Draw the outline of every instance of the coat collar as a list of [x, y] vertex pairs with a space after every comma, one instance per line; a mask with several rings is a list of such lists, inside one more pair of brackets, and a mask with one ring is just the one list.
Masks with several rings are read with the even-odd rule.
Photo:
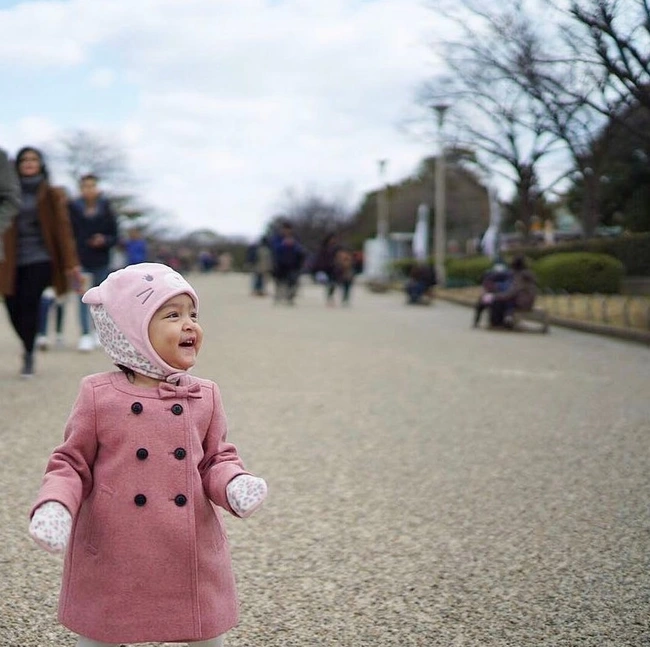
[[179, 399], [196, 398], [202, 398], [202, 390], [201, 381], [194, 377], [189, 375], [184, 375], [180, 377], [177, 385], [161, 382], [158, 386], [150, 387], [137, 386], [131, 383], [122, 371], [114, 371], [109, 373], [111, 382], [114, 388], [121, 392], [132, 396], [145, 398], [166, 399], [175, 398]]

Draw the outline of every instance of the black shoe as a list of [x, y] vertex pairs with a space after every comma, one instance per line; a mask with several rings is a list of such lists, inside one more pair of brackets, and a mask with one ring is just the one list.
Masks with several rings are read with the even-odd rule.
[[25, 379], [31, 379], [34, 375], [34, 358], [33, 353], [25, 353], [23, 356], [23, 365], [20, 376]]

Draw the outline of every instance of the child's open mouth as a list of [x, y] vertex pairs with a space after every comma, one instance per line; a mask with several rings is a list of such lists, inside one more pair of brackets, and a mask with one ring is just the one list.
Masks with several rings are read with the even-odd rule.
[[183, 347], [187, 347], [189, 348], [194, 347], [195, 343], [195, 340], [193, 339], [189, 339], [180, 343], [180, 346]]

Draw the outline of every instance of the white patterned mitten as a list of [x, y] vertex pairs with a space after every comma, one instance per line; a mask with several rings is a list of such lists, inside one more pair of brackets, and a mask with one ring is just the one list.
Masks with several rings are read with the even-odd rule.
[[29, 533], [32, 538], [40, 547], [53, 554], [59, 554], [65, 551], [71, 532], [72, 518], [67, 508], [57, 501], [48, 501], [37, 508], [32, 517], [29, 527]]
[[244, 518], [251, 516], [261, 505], [266, 497], [267, 493], [267, 485], [263, 478], [242, 474], [232, 479], [226, 487], [226, 491], [228, 502], [233, 510], [239, 517]]

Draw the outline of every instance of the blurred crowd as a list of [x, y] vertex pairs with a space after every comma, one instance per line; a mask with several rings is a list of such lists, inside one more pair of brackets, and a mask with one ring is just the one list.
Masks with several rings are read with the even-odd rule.
[[341, 305], [346, 306], [350, 304], [351, 291], [355, 275], [362, 270], [362, 258], [360, 254], [356, 254], [341, 242], [338, 234], [334, 232], [328, 234], [323, 240], [318, 250], [311, 252], [304, 247], [295, 234], [292, 222], [281, 219], [275, 231], [249, 246], [246, 257], [246, 264], [252, 274], [251, 294], [255, 296], [267, 296], [269, 285], [273, 285], [273, 302], [294, 305], [302, 273], [311, 275], [313, 281], [325, 285], [325, 302], [330, 307], [334, 306], [339, 295]]
[[[43, 153], [35, 147], [25, 146], [17, 152], [13, 161], [0, 148], [0, 289], [11, 324], [22, 345], [22, 376], [29, 379], [34, 373], [34, 351], [64, 344], [63, 332], [69, 293], [76, 293], [79, 333], [76, 348], [82, 352], [89, 352], [98, 346], [87, 307], [79, 297], [91, 287], [100, 284], [114, 269], [146, 261], [162, 262], [183, 273], [192, 271], [229, 273], [235, 266], [233, 255], [229, 250], [217, 251], [206, 246], [198, 250], [176, 245], [148, 241], [137, 222], [121, 223], [111, 202], [101, 189], [99, 176], [90, 172], [79, 179], [77, 195], [70, 197], [64, 188], [53, 186]], [[326, 305], [333, 306], [338, 300], [343, 305], [349, 305], [354, 278], [361, 268], [361, 256], [344, 246], [335, 232], [327, 236], [318, 250], [307, 250], [295, 235], [291, 221], [283, 220], [278, 222], [274, 230], [247, 249], [245, 263], [252, 276], [252, 295], [265, 296], [272, 284], [275, 303], [294, 304], [302, 274], [310, 274], [313, 280], [324, 285]], [[54, 335], [49, 331], [50, 323], [54, 325]]]

